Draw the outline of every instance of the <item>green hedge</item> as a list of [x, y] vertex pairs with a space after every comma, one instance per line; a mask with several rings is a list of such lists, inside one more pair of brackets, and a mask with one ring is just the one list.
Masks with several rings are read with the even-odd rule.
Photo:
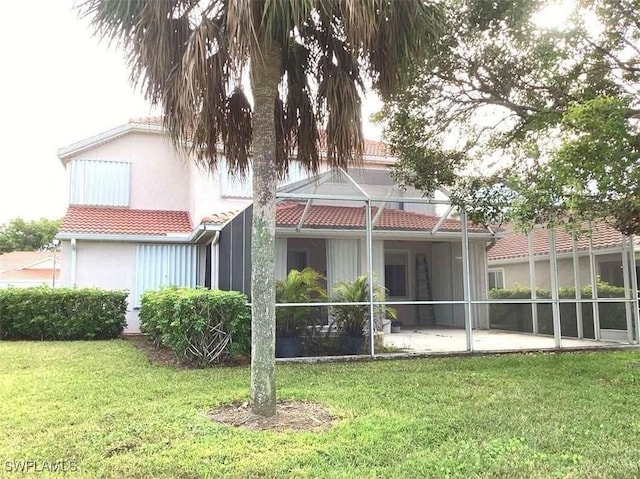
[[[502, 329], [523, 332], [532, 332], [532, 313], [531, 304], [523, 303], [519, 304], [491, 304], [490, 309], [490, 322], [491, 328]], [[624, 303], [599, 303], [598, 308], [601, 328], [626, 330], [626, 315]], [[575, 303], [561, 303], [560, 307], [561, 329], [561, 335], [577, 337], [577, 319]], [[543, 334], [553, 334], [553, 327], [552, 304], [537, 304], [537, 309], [539, 332]], [[490, 297], [494, 299], [531, 299], [530, 288], [518, 287], [511, 289], [491, 290]], [[593, 321], [593, 311], [591, 303], [581, 303], [584, 338], [594, 338]], [[613, 286], [604, 282], [597, 282], [598, 298], [624, 298], [624, 288]], [[559, 299], [575, 299], [575, 288], [559, 288]], [[551, 299], [550, 291], [537, 288], [537, 299]], [[592, 293], [591, 286], [581, 287], [581, 296], [585, 299], [591, 298]]]
[[45, 340], [78, 340], [111, 339], [120, 335], [126, 325], [125, 315], [127, 307], [126, 299], [129, 294], [125, 291], [110, 291], [95, 289], [79, 289], [38, 287], [36, 288], [10, 288], [0, 290], [0, 339]]
[[250, 311], [246, 305], [247, 297], [239, 292], [201, 289], [168, 287], [158, 291], [146, 291], [142, 297], [140, 315], [141, 332], [149, 336], [158, 345], [162, 344], [172, 349], [180, 359], [203, 366], [236, 356], [248, 356], [250, 352]]

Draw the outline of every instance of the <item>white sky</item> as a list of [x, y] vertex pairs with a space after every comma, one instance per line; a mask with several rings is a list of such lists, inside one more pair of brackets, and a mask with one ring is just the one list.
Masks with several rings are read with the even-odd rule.
[[[0, 78], [0, 143], [3, 150], [0, 169], [0, 224], [18, 216], [29, 219], [42, 217], [53, 218], [62, 217], [67, 206], [66, 181], [63, 166], [55, 154], [58, 148], [125, 123], [131, 118], [152, 115], [152, 109], [129, 84], [123, 54], [92, 37], [86, 21], [77, 20], [73, 0], [31, 0], [3, 4], [3, 27], [0, 31], [1, 56], [3, 63]], [[365, 118], [380, 108], [380, 103], [373, 97], [365, 106], [363, 113]], [[365, 124], [365, 136], [375, 139], [379, 138], [380, 128]]]

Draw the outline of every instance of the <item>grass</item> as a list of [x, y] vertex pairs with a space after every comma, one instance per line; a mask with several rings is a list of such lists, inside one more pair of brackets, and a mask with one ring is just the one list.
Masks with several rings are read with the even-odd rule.
[[319, 433], [274, 433], [236, 429], [210, 422], [205, 414], [217, 405], [248, 398], [249, 372], [247, 367], [183, 370], [151, 365], [143, 354], [124, 340], [88, 343], [0, 342], [0, 476], [6, 473], [7, 460], [75, 460], [82, 477], [251, 477], [384, 478], [388, 477], [623, 478], [640, 477], [638, 446], [640, 430], [640, 351], [389, 361], [351, 364], [277, 365], [279, 397], [294, 400], [312, 400], [324, 405], [340, 418], [331, 430]]

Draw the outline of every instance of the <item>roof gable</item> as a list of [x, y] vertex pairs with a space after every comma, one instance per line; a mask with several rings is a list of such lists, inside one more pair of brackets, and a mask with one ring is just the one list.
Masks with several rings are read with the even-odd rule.
[[53, 253], [46, 251], [15, 251], [10, 253], [0, 254], [0, 272], [17, 271], [15, 270], [29, 269], [34, 266], [52, 259]]
[[[140, 118], [130, 119], [128, 123], [97, 134], [58, 149], [57, 154], [60, 160], [65, 161], [73, 156], [132, 132], [138, 132], [160, 134], [166, 134], [161, 117], [146, 117]], [[373, 140], [365, 139], [363, 147], [363, 156], [386, 158], [392, 159], [390, 151], [388, 147], [385, 143]], [[320, 139], [320, 144], [321, 154], [326, 152], [326, 135], [321, 132]]]

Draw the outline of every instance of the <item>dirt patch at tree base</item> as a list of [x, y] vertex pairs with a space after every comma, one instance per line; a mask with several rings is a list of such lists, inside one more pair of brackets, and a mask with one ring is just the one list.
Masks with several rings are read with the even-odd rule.
[[332, 426], [335, 418], [332, 414], [319, 404], [307, 402], [279, 401], [276, 407], [276, 413], [275, 417], [267, 418], [253, 413], [248, 403], [226, 405], [215, 409], [209, 415], [210, 419], [216, 422], [231, 426], [240, 427], [252, 430], [282, 431], [291, 431], [295, 432], [306, 431], [314, 431], [318, 432], [327, 430]]
[[[167, 366], [180, 369], [200, 369], [203, 367], [188, 363], [179, 360], [171, 349], [165, 346], [160, 345], [156, 345], [150, 340], [144, 336], [140, 335], [124, 335], [120, 337], [129, 342], [144, 353], [151, 364], [159, 366]], [[223, 362], [212, 364], [211, 367], [240, 366], [247, 366], [250, 362], [249, 358], [240, 358], [227, 359]]]

